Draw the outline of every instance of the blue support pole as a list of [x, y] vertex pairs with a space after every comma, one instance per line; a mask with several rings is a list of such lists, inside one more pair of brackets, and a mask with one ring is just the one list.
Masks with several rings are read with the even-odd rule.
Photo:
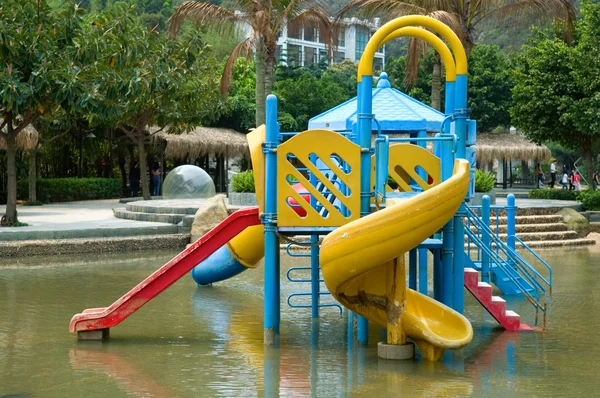
[[[464, 225], [462, 221], [466, 211], [464, 202], [454, 217], [454, 237], [453, 280], [453, 309], [463, 314], [464, 308]], [[456, 158], [462, 159], [466, 159], [466, 133], [468, 112], [467, 109], [467, 87], [468, 79], [467, 75], [457, 75], [456, 79], [454, 111], [454, 130], [458, 140], [456, 148]]]
[[506, 208], [507, 220], [507, 244], [510, 248], [514, 250], [516, 243], [514, 237], [516, 233], [516, 211], [517, 209], [515, 201], [515, 197], [512, 193], [507, 196], [507, 204]]
[[417, 290], [417, 249], [413, 249], [409, 251], [409, 288], [415, 290]]
[[432, 250], [433, 260], [433, 279], [434, 299], [438, 301], [442, 301], [442, 271], [441, 250], [439, 249]]
[[311, 279], [311, 300], [312, 318], [319, 318], [319, 297], [320, 283], [319, 260], [319, 248], [318, 244], [319, 238], [317, 235], [311, 235]]
[[354, 323], [355, 315], [352, 311], [348, 310], [347, 313], [347, 343], [350, 350], [352, 346], [353, 348], [354, 340]]
[[[481, 260], [482, 261], [481, 266], [482, 281], [489, 283], [490, 281], [490, 258], [486, 251], [482, 249]], [[482, 203], [481, 220], [484, 225], [489, 227], [490, 223], [490, 198], [487, 194], [482, 197]], [[482, 242], [484, 247], [491, 250], [491, 238], [489, 234], [486, 230], [482, 230]]]
[[464, 230], [463, 217], [465, 214], [465, 204], [462, 203], [454, 218], [454, 252], [453, 275], [453, 304], [452, 308], [456, 311], [462, 314], [464, 311], [464, 246], [465, 242], [464, 237]]
[[262, 217], [265, 233], [264, 282], [264, 345], [271, 345], [275, 344], [275, 335], [279, 330], [280, 303], [279, 298], [279, 275], [278, 271], [279, 259], [279, 244], [276, 232], [277, 228], [276, 222], [277, 208], [277, 163], [276, 150], [279, 140], [279, 127], [277, 121], [277, 98], [273, 95], [268, 95], [266, 102], [266, 140], [263, 150], [265, 154], [265, 213]]
[[418, 248], [418, 269], [419, 267], [418, 285], [419, 293], [426, 295], [428, 295], [428, 271], [427, 273], [428, 259], [427, 255], [429, 250], [422, 248]]
[[[454, 243], [454, 224], [451, 219], [443, 228], [442, 235], [442, 247], [441, 298], [443, 303], [448, 306], [452, 307], [452, 291], [453, 289], [452, 274]], [[454, 156], [452, 153], [452, 141], [444, 141], [440, 143], [441, 177], [443, 182], [452, 176], [454, 167]], [[445, 107], [445, 113], [447, 117], [454, 112], [455, 102], [455, 92], [456, 82], [446, 82]], [[441, 133], [442, 135], [446, 135], [450, 133], [450, 123], [447, 123]]]
[[[372, 110], [372, 86], [373, 80], [372, 76], [362, 76], [360, 81], [357, 86], [357, 90], [358, 96], [357, 100], [358, 104], [357, 114], [358, 120], [358, 134], [357, 141], [361, 148], [361, 202], [361, 217], [367, 216], [370, 212], [370, 205], [371, 189], [370, 185], [371, 173], [371, 155], [370, 151], [371, 147], [372, 121], [373, 117]], [[359, 315], [358, 322], [358, 343], [363, 344], [368, 344], [368, 320]]]

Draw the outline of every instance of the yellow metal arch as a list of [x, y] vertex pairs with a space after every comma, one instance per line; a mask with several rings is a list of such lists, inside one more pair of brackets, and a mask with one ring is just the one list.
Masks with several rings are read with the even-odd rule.
[[447, 45], [437, 36], [431, 32], [422, 28], [412, 27], [406, 27], [396, 30], [387, 36], [382, 42], [379, 47], [381, 47], [388, 42], [394, 39], [402, 37], [413, 37], [421, 39], [425, 41], [435, 49], [440, 55], [445, 67], [446, 75], [446, 82], [456, 82], [456, 64], [453, 56]]
[[433, 18], [421, 15], [411, 15], [397, 18], [387, 23], [377, 30], [368, 43], [364, 51], [359, 64], [357, 78], [360, 83], [362, 76], [371, 76], [373, 68], [373, 60], [375, 53], [388, 36], [395, 31], [405, 27], [414, 26], [422, 26], [430, 29], [440, 34], [449, 44], [455, 56], [457, 74], [466, 75], [468, 70], [466, 53], [457, 35], [445, 24]]

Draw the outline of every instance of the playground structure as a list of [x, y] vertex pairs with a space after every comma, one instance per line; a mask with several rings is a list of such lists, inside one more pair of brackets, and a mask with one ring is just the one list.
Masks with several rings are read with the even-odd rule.
[[[464, 307], [464, 286], [506, 330], [531, 330], [515, 312], [507, 311], [504, 299], [492, 295], [491, 281], [506, 294], [522, 294], [545, 315], [545, 306], [538, 301], [536, 294], [550, 289], [552, 276], [546, 279], [517, 253], [514, 226], [515, 208], [513, 196], [506, 209], [495, 209], [496, 213], [506, 211], [509, 222], [507, 242], [502, 242], [489, 226], [491, 205], [485, 201], [481, 207], [469, 208], [465, 202], [473, 194], [476, 124], [467, 117], [467, 58], [458, 37], [443, 23], [424, 16], [406, 16], [383, 25], [372, 37], [366, 47], [358, 67], [357, 108], [353, 124], [335, 129], [312, 129], [299, 133], [281, 133], [277, 121], [277, 99], [272, 95], [267, 98], [267, 122], [248, 135], [256, 182], [258, 207], [236, 211], [216, 227], [109, 307], [90, 309], [73, 317], [69, 329], [83, 339], [107, 338], [109, 330], [192, 269], [196, 283], [207, 284], [224, 280], [256, 265], [264, 255], [264, 344], [275, 344], [280, 325], [280, 240], [299, 235], [310, 235], [310, 281], [311, 312], [313, 319], [319, 317], [320, 297], [329, 293], [350, 310], [348, 317], [350, 323], [357, 317], [359, 343], [367, 344], [369, 321], [386, 328], [388, 341], [379, 345], [379, 355], [385, 358], [411, 358], [415, 350], [406, 338], [415, 341], [425, 359], [438, 360], [446, 349], [462, 348], [470, 342], [473, 332], [471, 325], [462, 314]], [[427, 137], [427, 127], [408, 128], [409, 138], [391, 138], [373, 113], [373, 57], [377, 49], [391, 39], [412, 35], [426, 41], [439, 52], [446, 70], [445, 112], [435, 137]], [[428, 297], [427, 252], [433, 253], [433, 297]], [[406, 271], [404, 254], [409, 252], [409, 289], [405, 285]], [[398, 192], [392, 191], [387, 180], [392, 179], [398, 186]], [[450, 49], [433, 33], [423, 28], [434, 31], [449, 43]], [[329, 292], [322, 292], [320, 271]], [[428, 141], [434, 144], [433, 154], [425, 148]]]

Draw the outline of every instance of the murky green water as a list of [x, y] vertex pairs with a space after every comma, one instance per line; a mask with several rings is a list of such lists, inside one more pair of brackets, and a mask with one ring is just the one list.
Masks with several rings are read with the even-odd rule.
[[[596, 366], [600, 353], [597, 336], [600, 325], [600, 251], [592, 249], [566, 249], [541, 253], [554, 267], [554, 286], [548, 332], [544, 333], [504, 333], [469, 295], [466, 299], [466, 313], [476, 329], [474, 340], [465, 350], [447, 354], [442, 362], [433, 364], [425, 361], [391, 362], [377, 359], [376, 344], [381, 331], [371, 326], [371, 342], [367, 348], [347, 344], [346, 320], [333, 309], [323, 310], [319, 323], [311, 323], [309, 310], [291, 310], [283, 300], [280, 348], [265, 348], [262, 344], [262, 270], [246, 272], [238, 277], [210, 288], [197, 289], [190, 278], [184, 278], [113, 330], [109, 342], [78, 343], [68, 329], [70, 316], [86, 308], [108, 305], [171, 257], [174, 253], [160, 253], [83, 257], [74, 261], [67, 258], [39, 258], [25, 262], [0, 261], [0, 397], [189, 397], [316, 396], [320, 397], [475, 396], [600, 396], [600, 379]], [[515, 303], [526, 321], [532, 321], [533, 312], [527, 303]], [[309, 287], [285, 282], [282, 286], [282, 296]], [[282, 270], [294, 264], [288, 259], [282, 263]]]

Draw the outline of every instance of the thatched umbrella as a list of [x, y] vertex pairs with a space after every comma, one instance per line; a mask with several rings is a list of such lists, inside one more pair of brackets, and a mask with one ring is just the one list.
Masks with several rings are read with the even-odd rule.
[[245, 134], [230, 129], [210, 127], [199, 127], [189, 133], [177, 134], [168, 134], [164, 132], [157, 133], [154, 137], [155, 144], [163, 147], [165, 156], [170, 159], [196, 159], [208, 155], [213, 155], [229, 157], [249, 157], [249, 152]]
[[520, 134], [485, 133], [483, 134], [478, 134], [476, 146], [477, 150], [477, 161], [483, 164], [491, 162], [494, 160], [508, 160], [517, 159], [525, 161], [534, 161], [539, 162], [551, 160], [551, 152], [545, 145], [538, 145], [528, 140]]
[[[23, 129], [16, 137], [16, 148], [22, 150], [30, 150], [36, 148], [39, 138], [39, 134], [37, 130], [30, 124]], [[5, 140], [0, 138], [0, 150], [5, 150], [7, 149]]]

